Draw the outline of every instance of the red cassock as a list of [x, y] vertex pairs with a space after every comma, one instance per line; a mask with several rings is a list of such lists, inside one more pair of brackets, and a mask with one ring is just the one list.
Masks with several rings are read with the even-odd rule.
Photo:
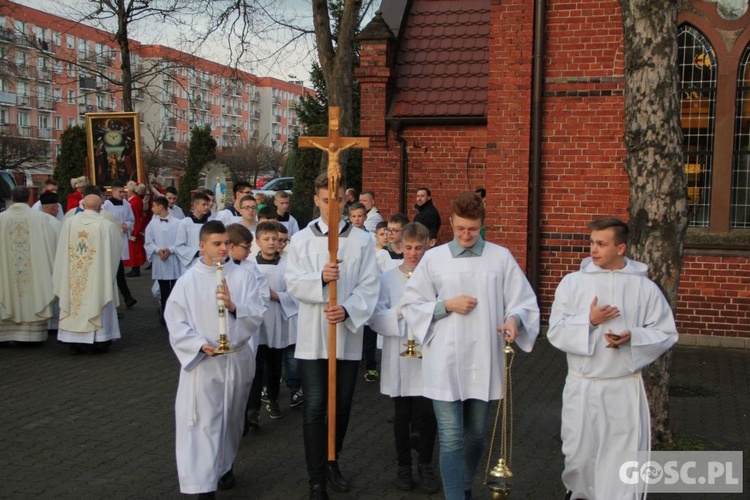
[[76, 189], [72, 193], [68, 195], [67, 202], [66, 212], [78, 207], [80, 202], [83, 198], [82, 194]]
[[123, 261], [123, 265], [127, 267], [138, 267], [142, 265], [146, 262], [146, 254], [144, 245], [145, 239], [145, 226], [143, 200], [139, 195], [133, 195], [127, 200], [131, 205], [135, 220], [132, 236], [136, 236], [136, 241], [129, 240], [129, 252], [130, 258]]

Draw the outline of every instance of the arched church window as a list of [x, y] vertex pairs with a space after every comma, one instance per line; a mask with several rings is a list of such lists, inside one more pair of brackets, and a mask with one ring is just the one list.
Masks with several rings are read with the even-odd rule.
[[750, 44], [745, 49], [740, 61], [737, 82], [737, 98], [735, 128], [733, 165], [732, 173], [731, 209], [730, 227], [750, 229]]
[[710, 43], [698, 30], [689, 25], [683, 25], [679, 28], [678, 39], [678, 68], [681, 86], [681, 117], [683, 134], [684, 166], [688, 181], [687, 194], [689, 206], [690, 227], [707, 227], [710, 219], [711, 182], [713, 171], [713, 160], [716, 98], [718, 69], [715, 53]]

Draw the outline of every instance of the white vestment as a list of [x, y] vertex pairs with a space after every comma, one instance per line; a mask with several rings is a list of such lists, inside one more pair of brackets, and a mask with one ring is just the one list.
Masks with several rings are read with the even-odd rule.
[[227, 208], [217, 212], [215, 219], [222, 222], [226, 226], [236, 223], [241, 224], [242, 219], [242, 215], [234, 213], [234, 207], [231, 209]]
[[395, 268], [399, 266], [403, 263], [403, 259], [393, 259], [389, 251], [385, 249], [381, 249], [376, 252], [376, 258], [379, 269], [381, 273], [383, 273], [391, 269]]
[[[538, 335], [540, 318], [536, 297], [521, 269], [506, 248], [485, 241], [482, 255], [468, 258], [453, 258], [448, 244], [427, 251], [407, 283], [403, 299], [403, 313], [417, 340], [422, 344], [424, 396], [434, 400], [449, 401], [476, 399], [483, 401], [499, 400], [502, 395], [504, 366], [502, 356], [504, 337], [497, 332], [511, 315], [518, 315], [522, 324], [515, 342], [523, 351], [530, 352]], [[437, 303], [460, 295], [467, 295], [477, 298], [477, 307], [467, 314], [451, 313], [441, 319], [433, 319]]]
[[[55, 217], [59, 222], [62, 222], [65, 214], [65, 211], [60, 203], [58, 203], [58, 211]], [[32, 207], [32, 209], [38, 211], [42, 212], [42, 208], [41, 201], [37, 200]]]
[[48, 322], [53, 316], [54, 291], [49, 285], [52, 274], [57, 235], [51, 223], [46, 220], [52, 216], [31, 209], [26, 203], [14, 203], [0, 215], [0, 341], [26, 341], [35, 342], [47, 340]]
[[296, 342], [296, 338], [290, 338], [289, 319], [298, 313], [299, 304], [286, 290], [285, 274], [287, 258], [282, 257], [277, 264], [257, 263], [257, 267], [264, 275], [271, 290], [275, 291], [279, 297], [279, 302], [268, 300], [267, 305], [268, 307], [260, 331], [259, 344], [268, 346], [277, 349], [282, 349]]
[[203, 344], [218, 345], [219, 335], [219, 318], [216, 294], [217, 287], [215, 267], [206, 266], [201, 260], [185, 273], [177, 282], [168, 299], [164, 315], [169, 332], [170, 342], [181, 366], [175, 406], [176, 430], [176, 458], [181, 492], [187, 494], [216, 491], [218, 479], [231, 468], [239, 447], [244, 421], [244, 412], [255, 370], [255, 356], [247, 345], [252, 336], [256, 336], [266, 308], [259, 296], [259, 285], [253, 274], [229, 260], [224, 264], [224, 274], [231, 298], [236, 305], [236, 314], [226, 313], [227, 332], [230, 343], [238, 351], [220, 356], [207, 356], [202, 350]]
[[[619, 453], [629, 451], [647, 451], [650, 447], [650, 424], [649, 409], [640, 371], [675, 344], [678, 336], [672, 313], [668, 303], [656, 284], [647, 278], [647, 265], [627, 259], [624, 269], [612, 271], [601, 269], [588, 258], [583, 261], [580, 271], [565, 276], [557, 288], [550, 316], [548, 337], [551, 344], [566, 353], [569, 370], [563, 394], [562, 424], [561, 433], [565, 463], [563, 482], [574, 498], [585, 498], [593, 500], [636, 499], [637, 492], [617, 479]], [[595, 296], [599, 306], [611, 305], [619, 308], [620, 316], [595, 327], [590, 325], [590, 308]], [[604, 334], [610, 331], [618, 335], [625, 330], [631, 330], [631, 340], [615, 349], [608, 347]]]
[[128, 239], [131, 235], [133, 231], [135, 223], [135, 218], [130, 203], [124, 200], [121, 205], [116, 205], [109, 199], [102, 204], [102, 211], [106, 211], [113, 215], [119, 224], [124, 223], [128, 226], [127, 232], [121, 230], [122, 242], [121, 260], [128, 260], [130, 256], [129, 249]]
[[53, 280], [55, 294], [59, 297], [60, 314], [58, 340], [65, 342], [82, 343], [91, 343], [121, 338], [115, 310], [120, 301], [115, 279], [120, 260], [122, 233], [120, 228], [95, 211], [86, 210], [65, 220], [61, 231], [55, 260]]
[[173, 217], [178, 220], [184, 219], [186, 217], [183, 211], [179, 206], [175, 204], [171, 207], [168, 207], [169, 214]]
[[279, 220], [279, 222], [287, 228], [289, 237], [290, 238], [295, 234], [300, 231], [299, 225], [296, 219], [290, 214], [288, 220]]
[[179, 221], [176, 234], [174, 248], [180, 262], [182, 272], [184, 272], [194, 264], [198, 260], [197, 255], [200, 250], [199, 244], [200, 242], [200, 231], [204, 223], [195, 223], [191, 215]]
[[372, 327], [383, 339], [380, 379], [380, 387], [381, 393], [393, 397], [423, 396], [422, 367], [422, 359], [414, 357], [403, 357], [399, 354], [406, 349], [405, 345], [408, 338], [408, 328], [405, 320], [399, 316], [397, 307], [403, 295], [404, 289], [408, 278], [399, 268], [393, 268], [383, 273], [380, 278], [380, 295], [376, 309], [370, 322]]
[[[154, 215], [145, 230], [145, 250], [148, 261], [152, 263], [152, 278], [155, 280], [176, 280], [181, 276], [180, 262], [175, 252], [176, 238], [179, 221], [170, 215], [163, 221], [159, 216]], [[167, 259], [163, 260], [159, 257], [158, 252], [162, 249], [169, 249], [171, 253]]]
[[[328, 359], [328, 322], [324, 310], [328, 305], [329, 286], [322, 281], [322, 269], [329, 260], [327, 238], [328, 227], [318, 218], [293, 237], [289, 246], [286, 279], [289, 293], [299, 301], [298, 323], [303, 326], [298, 333], [295, 357], [301, 359]], [[369, 234], [348, 225], [346, 230], [339, 237], [339, 248], [337, 257], [343, 261], [339, 264], [340, 278], [337, 283], [337, 302], [346, 309], [348, 316], [346, 320], [337, 324], [337, 347], [336, 358], [342, 360], [360, 360], [362, 351], [363, 327], [372, 314], [376, 305], [379, 291], [379, 274]], [[339, 230], [345, 226], [342, 220], [339, 225]]]
[[[45, 216], [45, 221], [52, 226], [55, 236], [54, 250], [53, 254], [52, 265], [54, 265], [54, 253], [56, 253], [57, 244], [62, 226], [62, 222], [55, 217], [43, 212]], [[48, 330], [58, 330], [59, 314], [59, 303], [56, 296], [53, 305], [53, 314], [48, 323]], [[58, 216], [62, 215], [62, 212], [58, 212]]]
[[383, 219], [382, 215], [378, 212], [377, 208], [373, 206], [374, 207], [367, 212], [366, 219], [364, 224], [366, 231], [374, 235], [375, 235], [377, 226]]

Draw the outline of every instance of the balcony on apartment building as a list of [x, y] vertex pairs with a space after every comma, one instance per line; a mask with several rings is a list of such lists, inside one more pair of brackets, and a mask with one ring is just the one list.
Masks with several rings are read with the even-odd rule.
[[56, 103], [54, 99], [46, 97], [39, 97], [38, 100], [38, 106], [37, 106], [40, 111], [51, 111], [56, 109]]
[[250, 114], [250, 119], [254, 121], [256, 121], [260, 120], [261, 114], [261, 112], [257, 110]]
[[225, 87], [225, 88], [223, 92], [224, 95], [236, 96], [240, 96], [241, 95], [241, 91], [239, 86], [233, 85], [232, 85]]
[[23, 108], [37, 108], [37, 98], [33, 96], [25, 95], [21, 94], [17, 94], [15, 102], [16, 106]]
[[162, 141], [162, 149], [172, 151], [176, 151], [177, 147], [177, 141], [172, 139], [168, 140], [166, 140]]
[[31, 139], [39, 139], [50, 140], [54, 139], [54, 131], [50, 128], [45, 128], [34, 126], [24, 126], [13, 124], [0, 123], [0, 135], [8, 137], [13, 137]]
[[274, 115], [273, 119], [274, 119], [273, 123], [281, 123], [282, 116], [280, 115]]
[[259, 102], [260, 100], [260, 92], [256, 92], [251, 96], [250, 100], [253, 102]]
[[92, 77], [80, 77], [79, 80], [79, 87], [82, 89], [89, 89], [93, 90], [97, 88], [97, 83], [96, 78]]
[[8, 28], [2, 27], [0, 27], [0, 42], [14, 42], [15, 40], [15, 35], [13, 30]]
[[279, 96], [273, 96], [272, 101], [273, 104], [276, 105], [280, 105], [281, 103], [281, 97]]
[[16, 103], [16, 94], [11, 92], [1, 91], [0, 92], [0, 104], [4, 104], [15, 105]]
[[167, 120], [167, 126], [171, 128], [175, 128], [177, 125], [177, 118], [175, 117], [169, 117]]
[[26, 79], [38, 79], [38, 72], [36, 67], [21, 63], [15, 65], [15, 76], [19, 78]]

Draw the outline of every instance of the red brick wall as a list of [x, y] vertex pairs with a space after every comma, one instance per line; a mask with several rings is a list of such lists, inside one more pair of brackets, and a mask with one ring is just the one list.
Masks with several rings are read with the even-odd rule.
[[678, 332], [685, 334], [710, 335], [724, 337], [750, 337], [750, 257], [733, 257], [685, 255], [678, 295]]

